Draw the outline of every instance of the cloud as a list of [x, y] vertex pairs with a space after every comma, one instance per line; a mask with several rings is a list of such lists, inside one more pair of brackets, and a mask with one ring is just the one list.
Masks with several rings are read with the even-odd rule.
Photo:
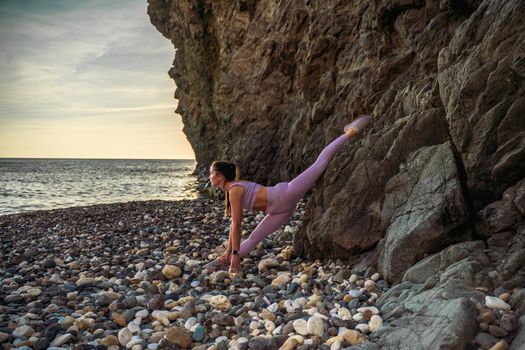
[[170, 102], [174, 87], [167, 74], [173, 54], [171, 44], [156, 31], [146, 15], [146, 4], [142, 1], [124, 1], [77, 3], [79, 7], [72, 7], [73, 2], [57, 2], [35, 1], [26, 9], [21, 9], [27, 2], [1, 2], [2, 10], [0, 16], [1, 44], [0, 63], [0, 111], [20, 114], [37, 110], [53, 112], [57, 110], [79, 109], [138, 108], [142, 106]]

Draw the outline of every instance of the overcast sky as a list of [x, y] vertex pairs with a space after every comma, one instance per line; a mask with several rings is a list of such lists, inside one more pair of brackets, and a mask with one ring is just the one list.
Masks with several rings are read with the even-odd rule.
[[0, 0], [0, 157], [116, 158], [185, 159], [194, 158], [193, 151], [182, 131], [181, 117], [174, 113], [177, 101], [173, 97], [175, 86], [167, 73], [172, 63], [175, 51], [171, 43], [158, 32], [148, 20], [146, 0], [77, 1], [61, 0]]

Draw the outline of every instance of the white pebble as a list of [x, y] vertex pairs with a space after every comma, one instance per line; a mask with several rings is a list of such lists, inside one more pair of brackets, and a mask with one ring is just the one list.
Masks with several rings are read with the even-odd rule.
[[351, 283], [355, 283], [357, 281], [358, 277], [356, 274], [352, 274], [349, 279], [349, 280]]
[[377, 281], [380, 277], [380, 274], [378, 273], [374, 273], [371, 277], [371, 278], [373, 281]]
[[371, 311], [373, 315], [379, 314], [379, 310], [376, 307], [372, 306], [369, 306], [365, 307], [361, 307], [356, 310], [360, 313], [364, 313], [367, 310]]
[[274, 322], [268, 320], [268, 321], [265, 322], [264, 326], [267, 331], [270, 332], [274, 331], [276, 327]]
[[134, 321], [128, 323], [127, 328], [133, 333], [138, 333], [140, 330], [140, 326]]
[[303, 319], [297, 319], [293, 321], [293, 327], [296, 332], [297, 333], [301, 335], [305, 336], [309, 334], [307, 328], [307, 321]]
[[335, 340], [330, 347], [330, 350], [340, 350], [342, 345], [341, 346], [341, 341], [339, 340]]
[[185, 323], [184, 325], [185, 329], [190, 330], [191, 330], [192, 327], [197, 324], [197, 318], [195, 317], [190, 317]]
[[319, 317], [314, 316], [310, 318], [309, 318], [307, 322], [307, 330], [308, 334], [315, 335], [319, 337], [322, 337], [324, 333], [324, 324], [323, 320]]
[[367, 324], [358, 324], [355, 328], [365, 334], [369, 332], [370, 330], [370, 326]]
[[278, 310], [278, 303], [274, 303], [270, 305], [267, 308], [267, 310], [273, 313], [277, 312]]
[[491, 296], [486, 296], [485, 298], [486, 304], [489, 308], [506, 311], [510, 310], [511, 307], [505, 302], [499, 298]]
[[145, 309], [139, 311], [134, 315], [137, 317], [141, 317], [142, 319], [146, 318], [149, 314], [149, 311]]
[[359, 312], [357, 313], [356, 314], [352, 316], [353, 320], [355, 320], [357, 322], [361, 321], [363, 319], [363, 315]]
[[130, 342], [132, 335], [131, 331], [127, 328], [124, 328], [119, 331], [118, 336], [119, 343], [123, 346], [126, 346], [128, 342]]
[[352, 318], [351, 311], [348, 309], [344, 307], [341, 307], [337, 312], [338, 317], [342, 319], [343, 320], [351, 320]]
[[373, 315], [370, 320], [369, 323], [371, 333], [372, 332], [374, 332], [382, 328], [383, 322], [382, 318], [378, 315]]
[[366, 282], [365, 280], [364, 286], [367, 290], [368, 289], [375, 287], [375, 282], [372, 280], [367, 280]]

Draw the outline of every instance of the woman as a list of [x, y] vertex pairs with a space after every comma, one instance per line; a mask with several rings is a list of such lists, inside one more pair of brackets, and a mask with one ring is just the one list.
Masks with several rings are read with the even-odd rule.
[[[249, 181], [237, 181], [239, 172], [234, 163], [218, 161], [213, 162], [210, 168], [210, 181], [212, 186], [221, 188], [225, 193], [226, 215], [231, 215], [231, 224], [226, 253], [203, 267], [206, 269], [211, 270], [221, 265], [230, 265], [230, 272], [235, 273], [240, 272], [240, 258], [247, 256], [252, 249], [267, 236], [289, 220], [298, 202], [309, 189], [313, 187], [317, 180], [324, 171], [335, 154], [343, 147], [346, 142], [361, 132], [371, 120], [370, 116], [362, 115], [344, 128], [344, 134], [333, 141], [321, 152], [315, 163], [290, 182], [283, 182], [271, 187], [266, 187]], [[250, 209], [263, 211], [267, 214], [245, 241], [240, 243], [242, 214], [242, 209]]]

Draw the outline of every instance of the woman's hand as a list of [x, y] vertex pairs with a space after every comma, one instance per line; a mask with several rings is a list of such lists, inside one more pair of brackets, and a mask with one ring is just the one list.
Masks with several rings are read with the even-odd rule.
[[227, 250], [222, 255], [217, 258], [222, 265], [227, 265], [230, 263], [231, 251]]
[[238, 254], [233, 254], [231, 257], [231, 259], [229, 271], [231, 273], [240, 273], [241, 270], [240, 265], [240, 258]]

